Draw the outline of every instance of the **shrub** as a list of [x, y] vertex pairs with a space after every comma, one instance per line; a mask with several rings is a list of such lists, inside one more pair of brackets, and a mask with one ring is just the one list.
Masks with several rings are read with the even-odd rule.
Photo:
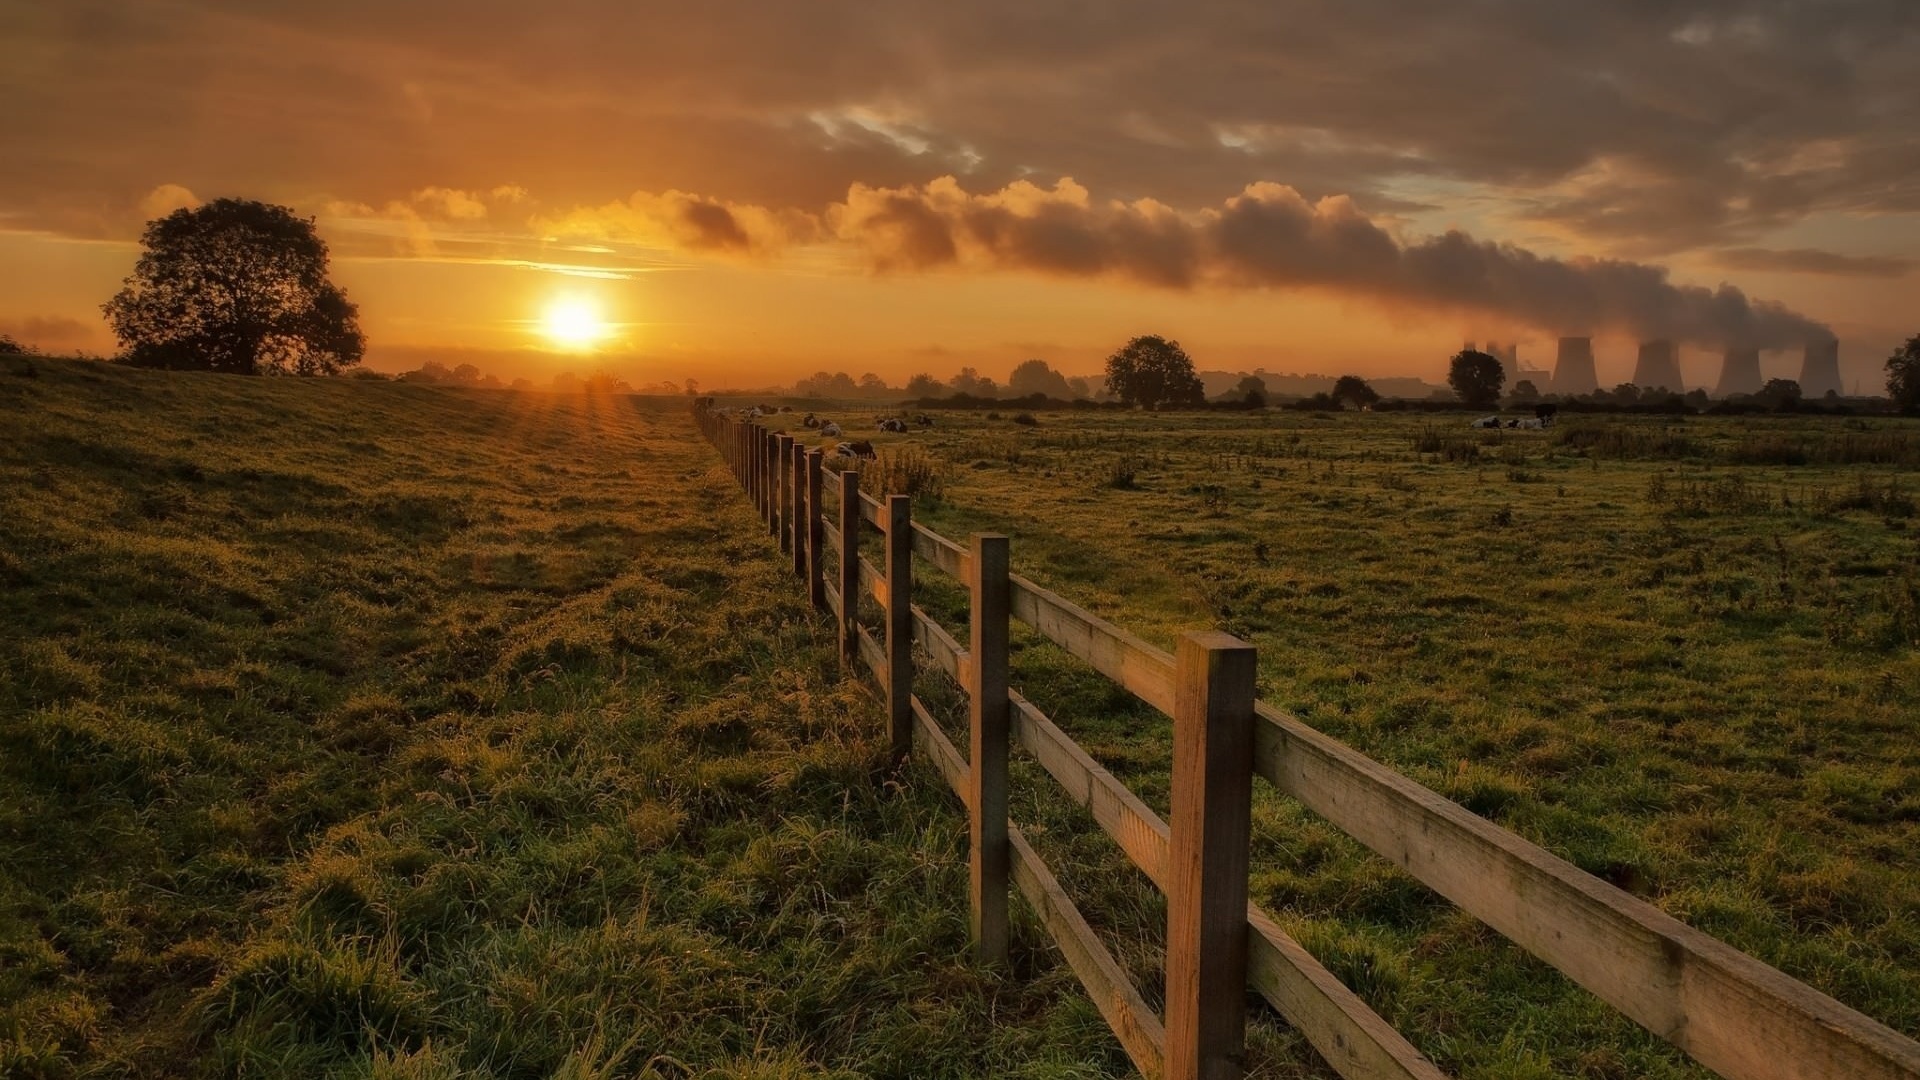
[[1037, 426], [1039, 421], [1030, 413], [1026, 412], [1022, 412], [1017, 414], [1012, 418], [1012, 422], [1018, 425], [1027, 426]]
[[1135, 454], [1125, 454], [1115, 459], [1110, 465], [1106, 482], [1106, 486], [1122, 490], [1130, 490], [1136, 487], [1137, 474], [1145, 465], [1144, 459]]
[[949, 469], [946, 463], [921, 447], [907, 446], [898, 450], [884, 452], [874, 461], [861, 470], [861, 488], [877, 498], [897, 494], [907, 495], [918, 503], [936, 504], [944, 497]]

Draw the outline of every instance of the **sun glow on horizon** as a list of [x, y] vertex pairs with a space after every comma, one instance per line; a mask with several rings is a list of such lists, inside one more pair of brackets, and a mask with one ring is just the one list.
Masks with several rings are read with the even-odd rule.
[[613, 328], [605, 319], [597, 302], [590, 298], [578, 296], [556, 298], [544, 310], [539, 324], [541, 331], [552, 343], [566, 349], [578, 351], [589, 351], [611, 335]]

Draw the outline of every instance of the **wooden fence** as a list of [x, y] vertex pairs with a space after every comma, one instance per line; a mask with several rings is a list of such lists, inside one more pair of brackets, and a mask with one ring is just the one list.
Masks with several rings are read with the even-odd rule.
[[[824, 473], [822, 452], [760, 423], [697, 407], [695, 419], [742, 484], [818, 606], [836, 615], [844, 661], [869, 669], [886, 696], [894, 758], [926, 755], [965, 805], [970, 817], [969, 896], [976, 957], [988, 965], [1006, 960], [1009, 883], [1024, 895], [1142, 1074], [1191, 1080], [1237, 1076], [1244, 1048], [1245, 986], [1251, 985], [1346, 1078], [1437, 1078], [1445, 1075], [1246, 898], [1251, 780], [1256, 774], [1727, 1080], [1920, 1080], [1920, 1044], [1633, 897], [1255, 698], [1255, 650], [1223, 633], [1187, 634], [1170, 655], [1010, 571], [1007, 537], [976, 533], [965, 548], [912, 521], [907, 496], [877, 500], [859, 491], [857, 472]], [[1169, 898], [1164, 1021], [1152, 1012], [1007, 814], [1009, 751], [1016, 746], [1034, 758]], [[1174, 720], [1171, 828], [1008, 683], [1009, 621], [1019, 620]], [[915, 644], [964, 689], [969, 701], [969, 750], [963, 758], [912, 691]], [[911, 601], [915, 557], [967, 585], [970, 637], [965, 646]], [[872, 595], [886, 616], [880, 640], [856, 618], [862, 595]], [[859, 554], [863, 527], [884, 537], [884, 571]]]

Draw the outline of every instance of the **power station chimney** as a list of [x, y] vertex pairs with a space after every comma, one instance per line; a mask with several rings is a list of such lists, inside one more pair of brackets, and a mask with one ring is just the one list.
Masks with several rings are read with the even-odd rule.
[[1724, 352], [1722, 372], [1715, 393], [1716, 397], [1724, 398], [1739, 394], [1753, 394], [1762, 389], [1763, 384], [1757, 348], [1730, 346]]
[[1590, 337], [1563, 337], [1559, 339], [1557, 360], [1552, 379], [1550, 392], [1565, 395], [1589, 394], [1599, 388]]
[[1632, 381], [1635, 386], [1645, 389], [1663, 388], [1672, 393], [1685, 393], [1674, 342], [1667, 340], [1655, 340], [1641, 343], [1639, 347], [1637, 362]]
[[1838, 343], [1836, 338], [1807, 341], [1799, 383], [1804, 397], [1809, 399], [1822, 398], [1830, 391], [1837, 394], [1843, 391], [1838, 362]]

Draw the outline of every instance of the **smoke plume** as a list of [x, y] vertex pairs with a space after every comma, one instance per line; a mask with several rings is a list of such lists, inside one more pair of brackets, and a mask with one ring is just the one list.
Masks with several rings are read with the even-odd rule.
[[1558, 259], [1456, 232], [1402, 241], [1341, 195], [1310, 202], [1289, 186], [1256, 182], [1218, 207], [1187, 213], [1150, 200], [1098, 203], [1070, 179], [1048, 189], [1023, 181], [989, 194], [969, 194], [950, 176], [918, 187], [878, 188], [857, 185], [826, 216], [832, 234], [863, 249], [872, 267], [883, 272], [914, 272], [952, 266], [1128, 280], [1159, 287], [1318, 288], [1399, 305], [1500, 317], [1555, 335], [1614, 332], [1711, 348], [1738, 346], [1779, 349], [1831, 336], [1822, 324], [1773, 302], [1752, 299], [1731, 284], [1710, 288], [1672, 283], [1663, 267], [1614, 259]]

